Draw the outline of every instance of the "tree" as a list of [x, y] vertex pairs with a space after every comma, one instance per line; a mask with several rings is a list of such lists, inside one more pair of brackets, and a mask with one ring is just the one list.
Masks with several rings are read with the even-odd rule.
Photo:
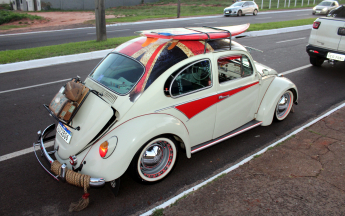
[[96, 25], [96, 29], [97, 41], [106, 41], [107, 39], [106, 30], [105, 11], [105, 0], [95, 0], [95, 11]]

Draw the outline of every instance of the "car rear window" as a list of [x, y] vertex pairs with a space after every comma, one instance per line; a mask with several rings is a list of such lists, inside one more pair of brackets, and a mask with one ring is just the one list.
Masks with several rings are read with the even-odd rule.
[[114, 53], [110, 53], [96, 68], [90, 75], [91, 78], [109, 89], [121, 95], [124, 95], [130, 92], [131, 90], [141, 78], [145, 70], [144, 66], [137, 61], [133, 59], [120, 54]]
[[330, 13], [326, 16], [331, 17], [340, 18], [345, 19], [345, 9], [344, 5], [341, 6], [329, 12]]

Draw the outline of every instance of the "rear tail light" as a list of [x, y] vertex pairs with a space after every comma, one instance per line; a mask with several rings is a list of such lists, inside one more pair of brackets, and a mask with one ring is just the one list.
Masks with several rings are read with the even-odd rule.
[[338, 30], [338, 35], [340, 35], [345, 36], [345, 28], [344, 27], [340, 27]]
[[313, 29], [318, 29], [320, 26], [321, 22], [317, 21], [314, 21], [313, 25]]
[[102, 143], [99, 148], [99, 153], [102, 158], [106, 156], [108, 149], [108, 145], [109, 145], [108, 141], [106, 141]]

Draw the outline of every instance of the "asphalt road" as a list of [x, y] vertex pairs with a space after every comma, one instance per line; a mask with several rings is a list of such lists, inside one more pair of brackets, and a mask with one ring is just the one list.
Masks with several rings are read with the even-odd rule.
[[[227, 26], [239, 24], [250, 23], [252, 24], [290, 20], [302, 19], [316, 17], [311, 14], [311, 9], [301, 9], [303, 10], [298, 10], [286, 12], [287, 11], [264, 12], [260, 13], [256, 16], [250, 15], [239, 17], [225, 17], [221, 15], [211, 17], [202, 17], [190, 19], [186, 19], [181, 21], [177, 19], [169, 19], [162, 21], [146, 22], [128, 23], [124, 23], [107, 27], [107, 37], [109, 38], [129, 36], [133, 36], [135, 31], [164, 28], [188, 27], [209, 26], [215, 27], [220, 26]], [[87, 28], [67, 30], [47, 31], [46, 32], [8, 35], [4, 34], [0, 35], [0, 50], [11, 50], [61, 44], [65, 43], [92, 40], [96, 39], [95, 27], [89, 27]]]
[[[125, 174], [122, 178], [122, 183], [118, 197], [114, 198], [109, 188], [91, 189], [90, 204], [88, 208], [72, 215], [129, 215], [150, 209], [160, 202], [168, 199], [194, 184], [204, 180], [257, 151], [297, 127], [321, 114], [332, 106], [345, 100], [345, 93], [344, 89], [345, 77], [343, 70], [345, 62], [334, 65], [325, 64], [320, 68], [310, 67], [285, 75], [297, 85], [299, 92], [299, 105], [295, 107], [295, 112], [291, 114], [282, 122], [265, 127], [258, 127], [195, 154], [189, 159], [181, 152], [175, 169], [167, 179], [155, 185], [142, 185], [135, 182]], [[43, 129], [54, 121], [42, 107], [42, 103], [49, 103], [64, 82], [5, 93], [1, 93], [2, 91], [45, 83], [64, 79], [79, 75], [84, 79], [99, 60], [88, 61], [0, 74], [0, 138], [1, 143], [0, 156], [30, 147], [36, 138], [36, 132]], [[0, 215], [69, 215], [68, 208], [70, 203], [78, 200], [82, 194], [82, 189], [63, 183], [58, 183], [42, 169], [31, 152], [5, 161], [1, 161], [0, 183], [1, 187], [1, 196]], [[305, 48], [310, 32], [310, 30], [262, 37], [237, 39], [241, 44], [261, 49], [264, 53], [252, 52], [254, 59], [275, 69], [280, 73], [310, 64]]]

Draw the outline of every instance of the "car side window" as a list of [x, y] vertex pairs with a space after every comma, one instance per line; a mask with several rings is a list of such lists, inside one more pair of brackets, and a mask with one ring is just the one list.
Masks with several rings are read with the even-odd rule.
[[243, 6], [244, 7], [248, 6], [248, 4], [246, 3], [244, 3]]
[[212, 81], [211, 68], [210, 60], [204, 60], [206, 59], [199, 61], [183, 69], [179, 72], [173, 80], [170, 86], [170, 95], [174, 97], [176, 97], [195, 92], [211, 86], [212, 85]]
[[218, 71], [219, 83], [225, 82], [231, 80], [237, 79], [249, 76], [253, 74], [253, 68], [249, 59], [246, 55], [231, 55], [229, 56], [223, 56], [219, 58], [217, 62], [218, 66]]

